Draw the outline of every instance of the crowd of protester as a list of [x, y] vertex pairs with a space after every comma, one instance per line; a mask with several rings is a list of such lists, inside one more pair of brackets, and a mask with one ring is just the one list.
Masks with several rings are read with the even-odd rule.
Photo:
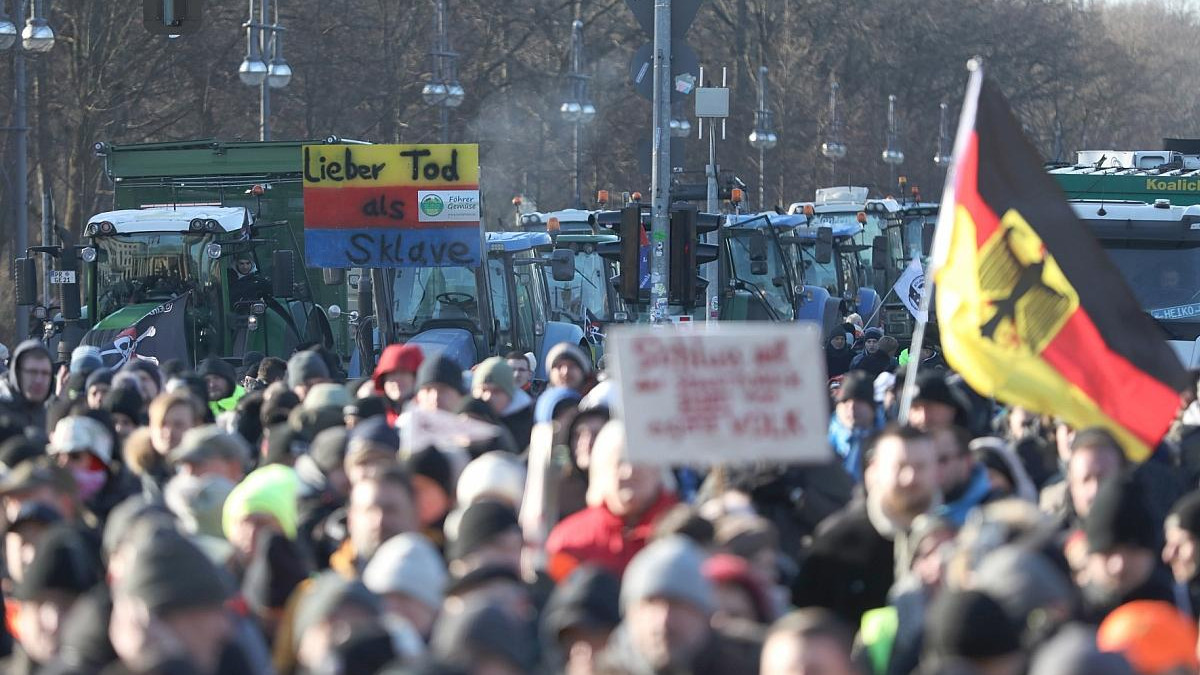
[[[347, 378], [339, 358], [321, 348], [302, 349], [286, 360], [249, 353], [238, 363], [211, 357], [193, 367], [136, 359], [110, 370], [95, 347], [79, 347], [61, 364], [35, 340], [13, 348], [0, 389], [0, 505], [3, 509], [4, 607], [0, 672], [13, 674], [278, 675], [437, 673], [876, 675], [1198, 674], [1197, 628], [1200, 600], [1200, 404], [1190, 390], [1177, 424], [1150, 460], [1133, 466], [1115, 436], [979, 398], [948, 370], [935, 345], [910, 356], [894, 338], [851, 317], [825, 343], [830, 386], [829, 463], [815, 466], [733, 462], [723, 467], [665, 467], [629, 461], [617, 388], [581, 345], [557, 344], [540, 367], [530, 353], [488, 358], [469, 370], [411, 344], [385, 347], [370, 378]], [[919, 368], [906, 425], [896, 422], [904, 368]]]

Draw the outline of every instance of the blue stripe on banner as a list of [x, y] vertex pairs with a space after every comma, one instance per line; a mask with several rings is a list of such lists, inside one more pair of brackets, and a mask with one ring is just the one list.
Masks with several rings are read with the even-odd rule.
[[385, 228], [341, 229], [332, 230], [310, 229], [305, 230], [306, 263], [308, 267], [335, 268], [362, 267], [376, 268], [401, 267], [479, 266], [481, 258], [481, 235], [478, 223], [459, 227], [447, 227], [436, 229], [407, 229]]

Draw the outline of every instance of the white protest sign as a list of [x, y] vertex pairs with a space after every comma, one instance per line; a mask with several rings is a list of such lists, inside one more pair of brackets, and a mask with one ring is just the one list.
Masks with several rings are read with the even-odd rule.
[[466, 416], [439, 410], [423, 410], [414, 408], [403, 413], [397, 421], [397, 426], [401, 432], [402, 456], [406, 457], [431, 445], [442, 451], [452, 451], [463, 448], [469, 444], [494, 438], [497, 434], [497, 429], [492, 425], [472, 419]]
[[696, 324], [687, 330], [640, 327], [615, 327], [605, 341], [612, 356], [622, 400], [621, 409], [626, 429], [629, 460], [657, 464], [710, 464], [769, 460], [793, 463], [825, 463], [833, 458], [826, 439], [829, 421], [827, 385], [820, 330], [815, 324], [795, 323]]

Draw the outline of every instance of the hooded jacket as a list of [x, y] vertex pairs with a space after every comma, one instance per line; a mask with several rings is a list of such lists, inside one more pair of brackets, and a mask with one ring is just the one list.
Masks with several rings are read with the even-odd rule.
[[987, 470], [983, 463], [977, 462], [973, 468], [964, 491], [955, 500], [943, 504], [937, 514], [951, 521], [957, 527], [962, 527], [968, 514], [972, 509], [985, 503], [995, 496], [992, 492]]
[[27, 425], [39, 428], [44, 434], [46, 427], [46, 413], [45, 404], [52, 389], [48, 389], [48, 395], [39, 400], [29, 400], [21, 389], [19, 375], [22, 361], [32, 354], [40, 354], [53, 363], [50, 353], [41, 343], [35, 340], [25, 340], [14, 349], [11, 361], [11, 367], [0, 382], [0, 404], [8, 408], [11, 412], [23, 416]]
[[[825, 354], [827, 369], [827, 377], [831, 378], [844, 374], [849, 371], [851, 362], [854, 358], [854, 354], [848, 341], [844, 343], [842, 349], [835, 349], [831, 344], [832, 336], [825, 342]], [[845, 333], [837, 333], [844, 337]]]
[[208, 402], [214, 415], [219, 415], [223, 412], [234, 410], [238, 401], [245, 393], [244, 389], [237, 383], [235, 370], [228, 362], [218, 357], [210, 357], [201, 363], [197, 373], [201, 376], [216, 375], [226, 381], [230, 387], [231, 394], [223, 399]]

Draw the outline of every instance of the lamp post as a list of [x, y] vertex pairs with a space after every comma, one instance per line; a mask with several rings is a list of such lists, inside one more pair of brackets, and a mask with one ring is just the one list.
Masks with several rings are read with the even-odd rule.
[[[24, 256], [28, 247], [28, 134], [27, 103], [28, 89], [26, 71], [25, 53], [37, 54], [49, 51], [54, 45], [55, 35], [45, 19], [45, 0], [15, 0], [16, 19], [29, 15], [18, 40], [17, 27], [6, 12], [7, 0], [0, 0], [0, 51], [12, 50], [14, 81], [14, 103], [13, 126], [7, 130], [15, 133], [14, 152], [16, 156], [14, 188], [15, 196], [15, 217], [14, 258]], [[22, 340], [29, 335], [28, 313], [17, 311], [16, 316], [17, 339]]]
[[768, 70], [766, 66], [759, 66], [759, 107], [755, 114], [755, 126], [748, 138], [750, 145], [759, 151], [758, 202], [758, 207], [763, 210], [765, 203], [765, 151], [776, 146], [778, 138], [772, 129], [772, 113], [767, 107], [767, 76]]
[[272, 0], [274, 15], [273, 21], [268, 25], [268, 0], [259, 0], [258, 20], [255, 19], [255, 0], [249, 0], [249, 19], [243, 26], [247, 30], [248, 52], [238, 71], [240, 80], [249, 87], [260, 86], [260, 141], [271, 141], [270, 124], [270, 89], [279, 89], [287, 86], [292, 76], [292, 70], [283, 57], [282, 33], [286, 30], [278, 22], [278, 0]]
[[950, 164], [952, 157], [951, 141], [948, 128], [948, 103], [942, 102], [939, 107], [940, 109], [939, 132], [937, 151], [933, 159], [934, 164], [940, 169], [946, 169]]
[[886, 146], [881, 155], [882, 159], [890, 168], [889, 190], [896, 186], [896, 169], [904, 160], [904, 153], [900, 150], [898, 138], [898, 126], [895, 111], [896, 95], [888, 95], [888, 112], [887, 121], [888, 125]]
[[831, 170], [833, 180], [836, 182], [836, 163], [847, 154], [847, 147], [842, 139], [842, 124], [839, 116], [838, 105], [838, 97], [839, 85], [835, 80], [830, 86], [830, 113], [829, 134], [826, 140], [820, 145], [820, 151], [823, 156], [830, 160], [832, 169]]
[[453, 52], [450, 47], [447, 25], [447, 13], [446, 0], [434, 0], [435, 10], [433, 22], [433, 44], [430, 53], [432, 64], [431, 77], [422, 90], [422, 98], [427, 105], [438, 107], [440, 112], [440, 143], [449, 143], [449, 109], [459, 107], [465, 98], [465, 91], [457, 79], [456, 68], [457, 53]]
[[573, 22], [570, 47], [570, 66], [567, 75], [567, 95], [560, 107], [560, 112], [564, 120], [573, 127], [574, 176], [573, 185], [573, 208], [583, 208], [581, 193], [582, 186], [581, 141], [582, 126], [592, 122], [597, 112], [588, 94], [588, 81], [591, 77], [584, 73], [582, 32], [584, 23], [578, 19]]

